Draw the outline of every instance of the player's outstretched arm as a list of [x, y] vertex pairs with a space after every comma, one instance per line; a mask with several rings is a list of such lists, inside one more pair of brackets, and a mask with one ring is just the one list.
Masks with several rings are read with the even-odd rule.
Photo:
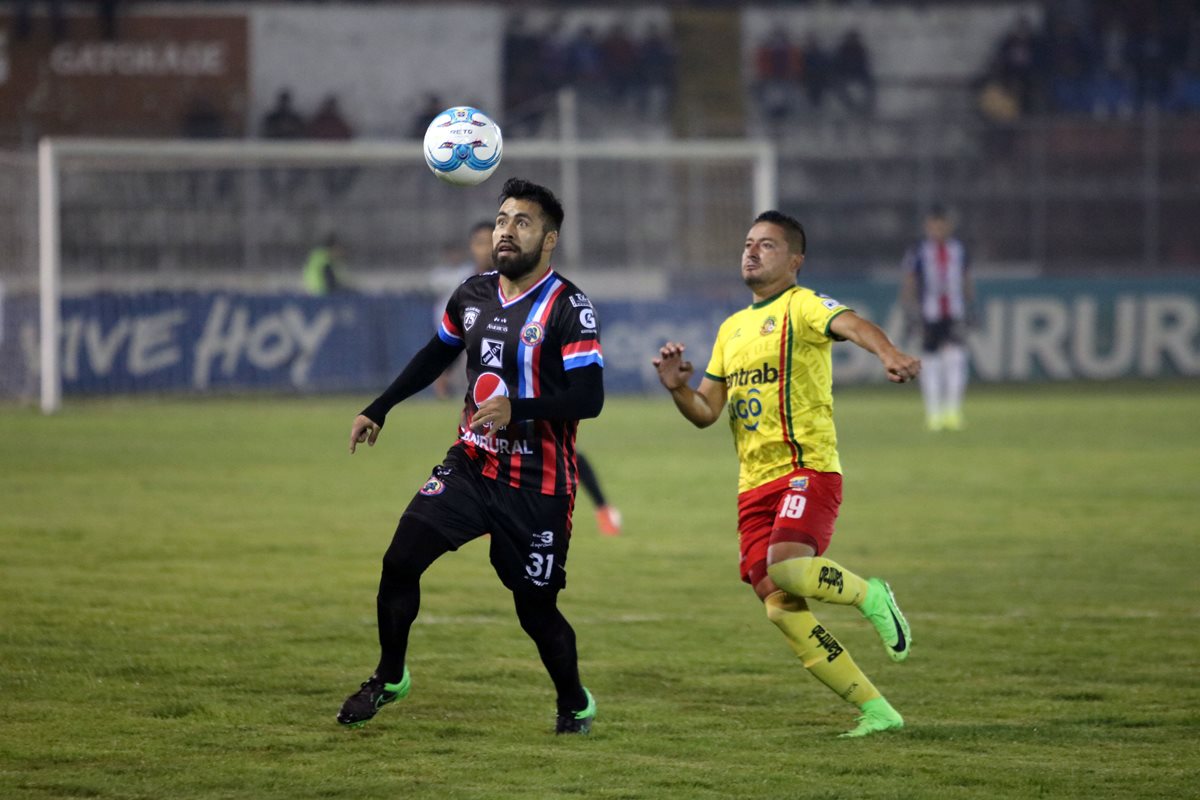
[[659, 356], [651, 361], [657, 370], [660, 381], [671, 394], [673, 401], [684, 417], [698, 427], [707, 427], [719, 419], [726, 400], [726, 389], [723, 383], [703, 377], [697, 391], [688, 384], [695, 371], [692, 363], [683, 359], [685, 344], [668, 342], [660, 350]]
[[916, 378], [920, 371], [920, 361], [898, 349], [891, 341], [883, 330], [873, 323], [859, 316], [854, 311], [845, 311], [835, 316], [830, 325], [830, 331], [837, 337], [848, 340], [876, 355], [880, 360], [890, 381], [900, 383]]
[[355, 452], [356, 445], [365, 441], [369, 446], [373, 446], [385, 421], [387, 414], [395, 405], [429, 385], [455, 360], [462, 347], [445, 343], [435, 335], [414, 357], [387, 389], [356, 417], [352, 425], [350, 448], [351, 455]]

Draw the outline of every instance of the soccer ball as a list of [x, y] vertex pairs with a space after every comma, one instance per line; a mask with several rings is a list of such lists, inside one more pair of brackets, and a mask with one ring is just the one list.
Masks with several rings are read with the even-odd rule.
[[486, 180], [497, 168], [501, 159], [503, 142], [500, 128], [492, 119], [473, 107], [456, 106], [441, 112], [430, 122], [424, 137], [424, 152], [426, 163], [436, 176], [447, 183], [462, 186], [475, 186]]

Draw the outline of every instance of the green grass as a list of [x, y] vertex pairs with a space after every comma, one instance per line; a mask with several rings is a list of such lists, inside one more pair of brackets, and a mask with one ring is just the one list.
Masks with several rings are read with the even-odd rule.
[[853, 711], [806, 674], [736, 573], [735, 459], [724, 425], [698, 432], [678, 417], [666, 397], [610, 400], [601, 420], [586, 423], [579, 439], [625, 517], [627, 533], [617, 540], [598, 537], [587, 499], [580, 498], [563, 607], [578, 632], [583, 676], [600, 704], [593, 737], [554, 738], [552, 690], [478, 542], [436, 563], [423, 581], [423, 611], [411, 639], [412, 694], [359, 732], [339, 729], [332, 719], [343, 697], [365, 678], [377, 655], [373, 611], [379, 561], [399, 513], [449, 444], [456, 412], [452, 405], [414, 402], [396, 409], [376, 448], [347, 456], [348, 422], [366, 398], [76, 402], [56, 418], [0, 407], [0, 798], [890, 798], [1166, 797], [1194, 795], [1200, 710], [1199, 493], [1200, 395], [1194, 383], [972, 390], [965, 433], [925, 434], [916, 391], [908, 387], [841, 392], [837, 407], [846, 477], [845, 502], [830, 556], [856, 572], [888, 577], [914, 628], [915, 650], [906, 665], [890, 664], [869, 627], [849, 608], [817, 610], [909, 723], [900, 733], [849, 741], [835, 737], [853, 724]]

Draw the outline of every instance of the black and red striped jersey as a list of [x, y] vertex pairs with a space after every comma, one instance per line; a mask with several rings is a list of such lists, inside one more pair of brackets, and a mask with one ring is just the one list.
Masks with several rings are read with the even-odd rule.
[[504, 298], [496, 271], [467, 278], [450, 297], [437, 334], [448, 345], [463, 347], [466, 355], [467, 392], [460, 421], [458, 447], [479, 464], [483, 475], [516, 487], [553, 495], [574, 494], [577, 478], [574, 441], [579, 420], [516, 420], [499, 430], [472, 431], [467, 424], [481, 403], [499, 393], [514, 399], [551, 396], [567, 389], [567, 372], [591, 365], [603, 366], [598, 319], [591, 301], [573, 284], [551, 269], [541, 280], [517, 297]]

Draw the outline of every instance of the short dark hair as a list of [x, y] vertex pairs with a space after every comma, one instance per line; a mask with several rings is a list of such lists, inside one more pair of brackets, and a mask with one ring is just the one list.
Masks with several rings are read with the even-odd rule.
[[926, 215], [927, 218], [934, 219], [948, 219], [948, 212], [946, 206], [939, 202], [935, 202], [929, 209]]
[[491, 231], [495, 229], [495, 222], [491, 220], [480, 220], [473, 224], [470, 229], [468, 238], [472, 237], [479, 232], [484, 230]]
[[806, 253], [806, 235], [802, 224], [795, 218], [776, 210], [769, 210], [761, 213], [755, 218], [754, 223], [764, 222], [776, 225], [784, 229], [789, 249], [797, 251], [802, 255]]
[[504, 183], [499, 199], [501, 203], [510, 198], [535, 202], [541, 209], [546, 221], [545, 227], [547, 231], [559, 231], [564, 218], [564, 212], [560, 201], [548, 188], [524, 179], [515, 177], [509, 179]]

